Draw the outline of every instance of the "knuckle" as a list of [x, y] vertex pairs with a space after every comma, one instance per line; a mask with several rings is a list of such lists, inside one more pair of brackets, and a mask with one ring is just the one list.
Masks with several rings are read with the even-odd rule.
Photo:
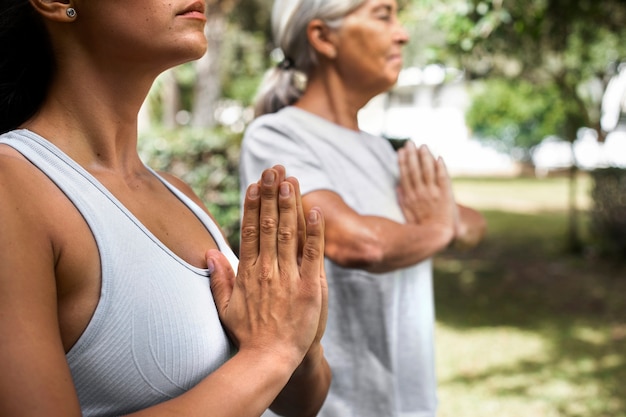
[[258, 235], [256, 227], [252, 226], [245, 226], [247, 227], [242, 227], [241, 232], [241, 238], [242, 240], [247, 242], [256, 240], [258, 237]]
[[265, 265], [261, 265], [259, 269], [258, 276], [259, 281], [264, 282], [268, 282], [272, 280], [273, 273], [273, 269], [268, 265], [264, 264]]
[[277, 227], [277, 221], [275, 218], [271, 217], [263, 217], [260, 221], [260, 228], [262, 232], [269, 233], [273, 232]]
[[279, 227], [278, 231], [277, 236], [278, 241], [285, 242], [286, 242], [290, 241], [294, 239], [295, 234], [293, 229], [289, 227]]
[[303, 249], [303, 257], [310, 260], [314, 260], [319, 259], [321, 255], [321, 251], [318, 247], [309, 245], [306, 245]]

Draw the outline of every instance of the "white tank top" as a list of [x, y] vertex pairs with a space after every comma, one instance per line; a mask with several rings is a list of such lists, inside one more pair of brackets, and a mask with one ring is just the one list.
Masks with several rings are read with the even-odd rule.
[[[210, 288], [208, 270], [192, 266], [172, 252], [147, 229], [96, 179], [47, 140], [27, 130], [17, 130], [0, 136], [0, 142], [15, 148], [50, 178], [66, 195], [78, 209], [91, 229], [100, 252], [102, 284], [99, 303], [87, 328], [66, 356], [70, 367], [84, 416], [116, 416], [139, 410], [175, 397], [188, 390], [226, 361], [235, 352], [220, 323]], [[204, 211], [178, 190], [154, 173], [203, 223], [237, 271], [237, 261], [218, 228]]]

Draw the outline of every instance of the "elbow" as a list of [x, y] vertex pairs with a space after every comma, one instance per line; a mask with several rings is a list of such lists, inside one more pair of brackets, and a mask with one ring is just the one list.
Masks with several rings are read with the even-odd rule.
[[466, 225], [461, 231], [461, 233], [456, 236], [454, 241], [457, 248], [462, 249], [470, 249], [475, 247], [482, 241], [487, 233], [488, 225], [486, 220], [483, 216], [475, 220], [472, 225]]
[[334, 244], [326, 241], [325, 252], [326, 257], [338, 265], [344, 268], [361, 269], [371, 271], [377, 270], [379, 266], [383, 263], [385, 258], [383, 249], [381, 245], [375, 242], [362, 242], [358, 244], [350, 244], [338, 242]]

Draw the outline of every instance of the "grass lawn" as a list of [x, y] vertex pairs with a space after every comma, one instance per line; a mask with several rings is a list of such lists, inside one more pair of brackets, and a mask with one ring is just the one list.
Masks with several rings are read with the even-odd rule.
[[[611, 261], [588, 254], [576, 255], [567, 253], [567, 180], [563, 178], [543, 179], [455, 179], [455, 191], [458, 201], [482, 210], [489, 222], [489, 235], [480, 246], [469, 252], [446, 251], [435, 258], [435, 286], [437, 309], [437, 360], [441, 417], [626, 417], [626, 261]], [[582, 232], [586, 232], [586, 210], [589, 206], [589, 181], [583, 177], [579, 184], [580, 223]]]

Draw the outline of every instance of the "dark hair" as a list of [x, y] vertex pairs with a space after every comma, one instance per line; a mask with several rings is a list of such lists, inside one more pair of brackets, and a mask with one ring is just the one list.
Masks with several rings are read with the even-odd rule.
[[14, 129], [34, 115], [39, 109], [47, 93], [55, 68], [50, 39], [42, 19], [34, 9], [28, 0], [2, 0], [2, 5], [0, 11], [0, 133]]

